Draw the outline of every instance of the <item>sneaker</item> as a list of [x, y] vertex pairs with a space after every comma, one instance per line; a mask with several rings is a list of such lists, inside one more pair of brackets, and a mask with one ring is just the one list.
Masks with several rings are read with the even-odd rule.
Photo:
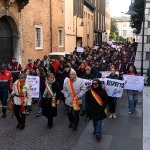
[[37, 113], [36, 116], [36, 117], [40, 117], [41, 115], [41, 113]]
[[117, 118], [116, 113], [113, 113], [113, 118], [116, 119]]
[[111, 120], [113, 118], [113, 114], [110, 114], [109, 117]]
[[128, 114], [132, 114], [134, 112], [129, 111]]

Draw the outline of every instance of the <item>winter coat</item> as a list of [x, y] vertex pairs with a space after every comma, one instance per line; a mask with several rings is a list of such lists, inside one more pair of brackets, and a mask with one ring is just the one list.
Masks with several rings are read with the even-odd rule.
[[92, 74], [86, 75], [88, 74], [85, 74], [81, 77], [84, 79], [90, 80], [94, 79], [94, 76]]
[[[23, 91], [27, 97], [24, 99], [24, 106], [28, 106], [26, 105], [30, 106], [32, 101], [32, 97], [31, 86], [27, 81], [23, 87]], [[13, 84], [12, 93], [11, 94], [15, 95], [14, 98], [14, 104], [17, 105], [21, 105], [21, 102], [18, 90], [17, 85], [17, 84], [19, 80], [18, 80]]]
[[99, 67], [100, 68], [93, 67], [95, 68], [92, 68], [91, 72], [94, 77], [97, 78], [101, 78], [102, 74], [101, 73], [101, 68]]
[[[48, 117], [46, 118], [52, 117], [56, 117], [57, 115], [57, 104], [56, 107], [52, 107], [52, 97], [49, 95], [47, 90], [45, 86], [45, 90], [44, 93], [42, 97], [41, 105], [42, 109], [42, 115]], [[53, 83], [52, 84], [52, 88], [53, 92], [57, 93], [56, 94], [56, 100], [60, 100], [60, 92], [58, 84], [55, 82]]]
[[[83, 80], [82, 79], [77, 77], [74, 81], [73, 79], [73, 85], [75, 92], [77, 95], [79, 104], [82, 104], [82, 96], [85, 94], [86, 90], [85, 84]], [[63, 91], [63, 92], [65, 99], [65, 104], [72, 107], [73, 97], [70, 90], [68, 82], [69, 80], [69, 78], [66, 78], [64, 82]]]
[[108, 97], [106, 92], [103, 88], [100, 88], [96, 89], [92, 89], [100, 96], [101, 100], [102, 98], [103, 104], [102, 106], [99, 105], [93, 96], [91, 92], [91, 90], [87, 91], [85, 95], [86, 108], [87, 114], [88, 112], [89, 118], [90, 118], [95, 121], [102, 120], [105, 118], [106, 118], [106, 113], [105, 115], [104, 109], [106, 108], [108, 100]]

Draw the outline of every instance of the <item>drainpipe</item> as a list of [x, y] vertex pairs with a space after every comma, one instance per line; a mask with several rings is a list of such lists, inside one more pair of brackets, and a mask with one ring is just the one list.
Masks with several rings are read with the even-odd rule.
[[53, 45], [52, 40], [52, 36], [53, 38], [52, 31], [52, 0], [50, 0], [50, 52], [52, 52], [52, 43]]

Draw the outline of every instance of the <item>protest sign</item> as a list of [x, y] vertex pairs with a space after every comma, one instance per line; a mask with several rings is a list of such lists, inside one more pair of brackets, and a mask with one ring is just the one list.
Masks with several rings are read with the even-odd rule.
[[100, 47], [98, 46], [94, 46], [94, 50], [95, 48], [96, 50]]
[[106, 91], [108, 95], [108, 96], [115, 97], [121, 97], [123, 93], [124, 85], [125, 85], [124, 81], [120, 80], [111, 79], [107, 78], [104, 79], [105, 84], [104, 88]]
[[77, 50], [75, 51], [82, 53], [84, 52], [84, 48], [82, 47], [77, 47]]
[[123, 75], [124, 80], [126, 83], [124, 89], [133, 90], [142, 91], [144, 88], [144, 77], [142, 76], [128, 75]]
[[40, 91], [39, 86], [40, 86], [39, 77], [35, 76], [27, 76], [27, 79], [26, 79], [29, 84], [31, 85], [32, 97], [33, 98], [39, 98], [39, 89]]
[[83, 79], [83, 80], [85, 84], [87, 92], [90, 88], [92, 83], [92, 80]]
[[[124, 81], [111, 79], [107, 78], [104, 79], [100, 78], [99, 77], [100, 82], [101, 80], [102, 86], [106, 91], [108, 95], [108, 96], [115, 97], [121, 97], [123, 92], [124, 86]], [[83, 79], [86, 87], [87, 91], [90, 89], [92, 82], [93, 81], [89, 80]]]

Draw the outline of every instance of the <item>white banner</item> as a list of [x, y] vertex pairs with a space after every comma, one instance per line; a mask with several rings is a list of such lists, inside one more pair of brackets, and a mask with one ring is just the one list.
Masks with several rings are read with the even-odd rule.
[[39, 98], [40, 86], [40, 82], [39, 77], [35, 76], [27, 76], [27, 81], [30, 85], [31, 83], [32, 97], [33, 98]]
[[124, 87], [125, 83], [125, 82], [121, 80], [118, 80], [106, 78], [104, 79], [105, 85], [104, 87], [108, 95], [108, 96], [115, 97], [122, 97]]
[[[104, 79], [100, 78], [99, 80], [101, 81], [102, 85], [102, 86], [106, 91], [108, 95], [108, 96], [115, 97], [121, 97], [123, 92], [125, 82], [124, 84], [124, 81], [120, 80], [116, 80], [107, 78]], [[84, 79], [83, 79], [85, 83], [87, 91], [88, 90], [89, 90], [92, 83], [92, 81]]]
[[83, 53], [84, 52], [84, 48], [82, 47], [77, 47], [77, 50], [75, 51]]
[[144, 77], [142, 76], [128, 75], [123, 75], [124, 80], [126, 83], [124, 89], [133, 90], [142, 91], [144, 88]]

